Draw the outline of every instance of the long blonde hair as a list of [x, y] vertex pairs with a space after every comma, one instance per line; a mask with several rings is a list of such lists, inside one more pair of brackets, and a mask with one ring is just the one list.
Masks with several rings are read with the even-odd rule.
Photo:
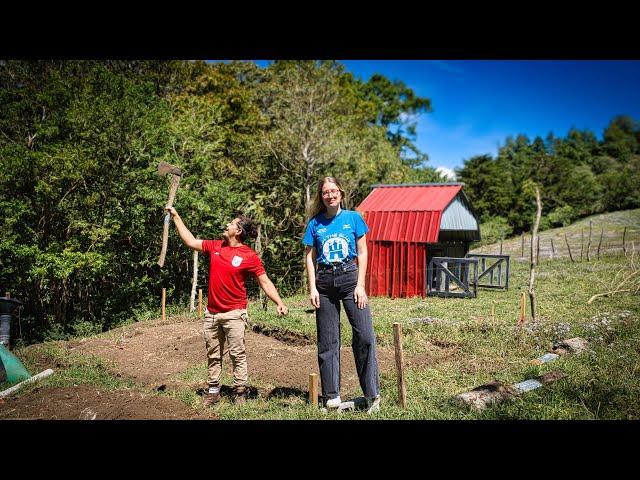
[[338, 188], [341, 194], [340, 208], [345, 209], [345, 204], [344, 200], [346, 195], [344, 190], [339, 181], [335, 177], [327, 176], [319, 180], [317, 185], [316, 194], [312, 200], [309, 207], [307, 221], [322, 212], [326, 212], [326, 207], [323, 202], [322, 195], [322, 189], [325, 182], [330, 182], [335, 184]]

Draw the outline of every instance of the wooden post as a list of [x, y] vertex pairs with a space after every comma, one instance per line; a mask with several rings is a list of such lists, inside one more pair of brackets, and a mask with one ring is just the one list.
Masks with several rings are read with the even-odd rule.
[[162, 320], [164, 321], [166, 318], [166, 288], [163, 288], [162, 291], [162, 308], [161, 306], [162, 312]]
[[589, 226], [589, 235], [587, 247], [587, 261], [590, 261], [590, 249], [592, 238], [592, 221], [590, 221]]
[[518, 325], [524, 324], [525, 320], [526, 310], [526, 306], [525, 293], [521, 291], [520, 304], [520, 312], [518, 321]]
[[199, 289], [198, 292], [198, 317], [201, 318], [202, 316], [202, 289]]
[[406, 409], [406, 393], [405, 378], [403, 362], [402, 333], [401, 326], [397, 321], [393, 325], [394, 335], [395, 357], [398, 376], [398, 395], [401, 407]]
[[626, 255], [626, 243], [625, 245], [626, 233], [627, 227], [624, 228], [623, 237], [623, 251]]
[[[536, 185], [535, 190], [535, 195], [537, 207], [536, 215], [532, 233], [532, 243], [537, 240], [538, 246], [538, 253], [535, 260], [532, 259], [530, 267], [529, 290], [528, 290], [530, 301], [530, 305], [532, 321], [536, 321], [536, 302], [534, 286], [535, 276], [535, 267], [539, 261], [539, 249], [538, 230], [541, 217], [542, 205], [539, 188]], [[532, 248], [532, 258], [533, 256], [533, 246]]]
[[581, 231], [581, 246], [580, 257], [580, 261], [584, 260], [583, 259], [584, 241], [584, 227]]
[[501, 238], [500, 241], [500, 255], [504, 254], [503, 253], [503, 238]]
[[310, 404], [314, 407], [318, 407], [318, 382], [317, 380], [318, 376], [315, 372], [309, 375], [309, 398]]
[[600, 249], [602, 244], [603, 234], [603, 227], [601, 227], [601, 234], [598, 246], [597, 253], [597, 257], [599, 260], [600, 256]]
[[553, 238], [550, 239], [551, 243], [552, 252], [551, 256], [552, 260], [555, 256], [555, 250], [553, 240]]
[[524, 257], [524, 233], [522, 233], [521, 236], [521, 257]]
[[192, 288], [190, 298], [190, 312], [195, 312], [195, 298], [197, 285], [198, 265], [198, 250], [193, 249], [193, 269]]
[[574, 262], [574, 259], [573, 259], [569, 243], [567, 237], [566, 232], [564, 235], [565, 240], [568, 250], [569, 256], [572, 262]]

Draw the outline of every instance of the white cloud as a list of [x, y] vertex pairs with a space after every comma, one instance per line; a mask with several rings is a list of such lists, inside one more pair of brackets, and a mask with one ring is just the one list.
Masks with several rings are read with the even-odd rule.
[[448, 179], [451, 180], [455, 181], [457, 178], [455, 173], [453, 169], [446, 167], [442, 166], [438, 166], [435, 171], [441, 174]]

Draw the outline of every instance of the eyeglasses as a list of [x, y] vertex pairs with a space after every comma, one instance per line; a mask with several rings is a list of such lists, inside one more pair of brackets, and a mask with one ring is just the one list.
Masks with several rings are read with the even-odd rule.
[[326, 198], [327, 198], [332, 195], [338, 195], [340, 192], [340, 190], [336, 189], [331, 189], [333, 190], [324, 191], [322, 192], [322, 196]]

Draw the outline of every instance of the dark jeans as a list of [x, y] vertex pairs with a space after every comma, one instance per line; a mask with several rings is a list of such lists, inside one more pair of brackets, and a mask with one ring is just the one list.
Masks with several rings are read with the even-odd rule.
[[336, 398], [339, 394], [340, 384], [340, 301], [344, 307], [353, 332], [352, 347], [360, 385], [366, 397], [373, 397], [379, 394], [379, 378], [376, 354], [376, 340], [369, 306], [359, 310], [352, 296], [357, 283], [358, 269], [356, 262], [350, 262], [344, 268], [340, 267], [334, 270], [319, 270], [316, 276], [316, 285], [320, 298], [320, 308], [316, 309], [316, 315], [318, 358], [322, 389], [322, 394], [325, 400]]

